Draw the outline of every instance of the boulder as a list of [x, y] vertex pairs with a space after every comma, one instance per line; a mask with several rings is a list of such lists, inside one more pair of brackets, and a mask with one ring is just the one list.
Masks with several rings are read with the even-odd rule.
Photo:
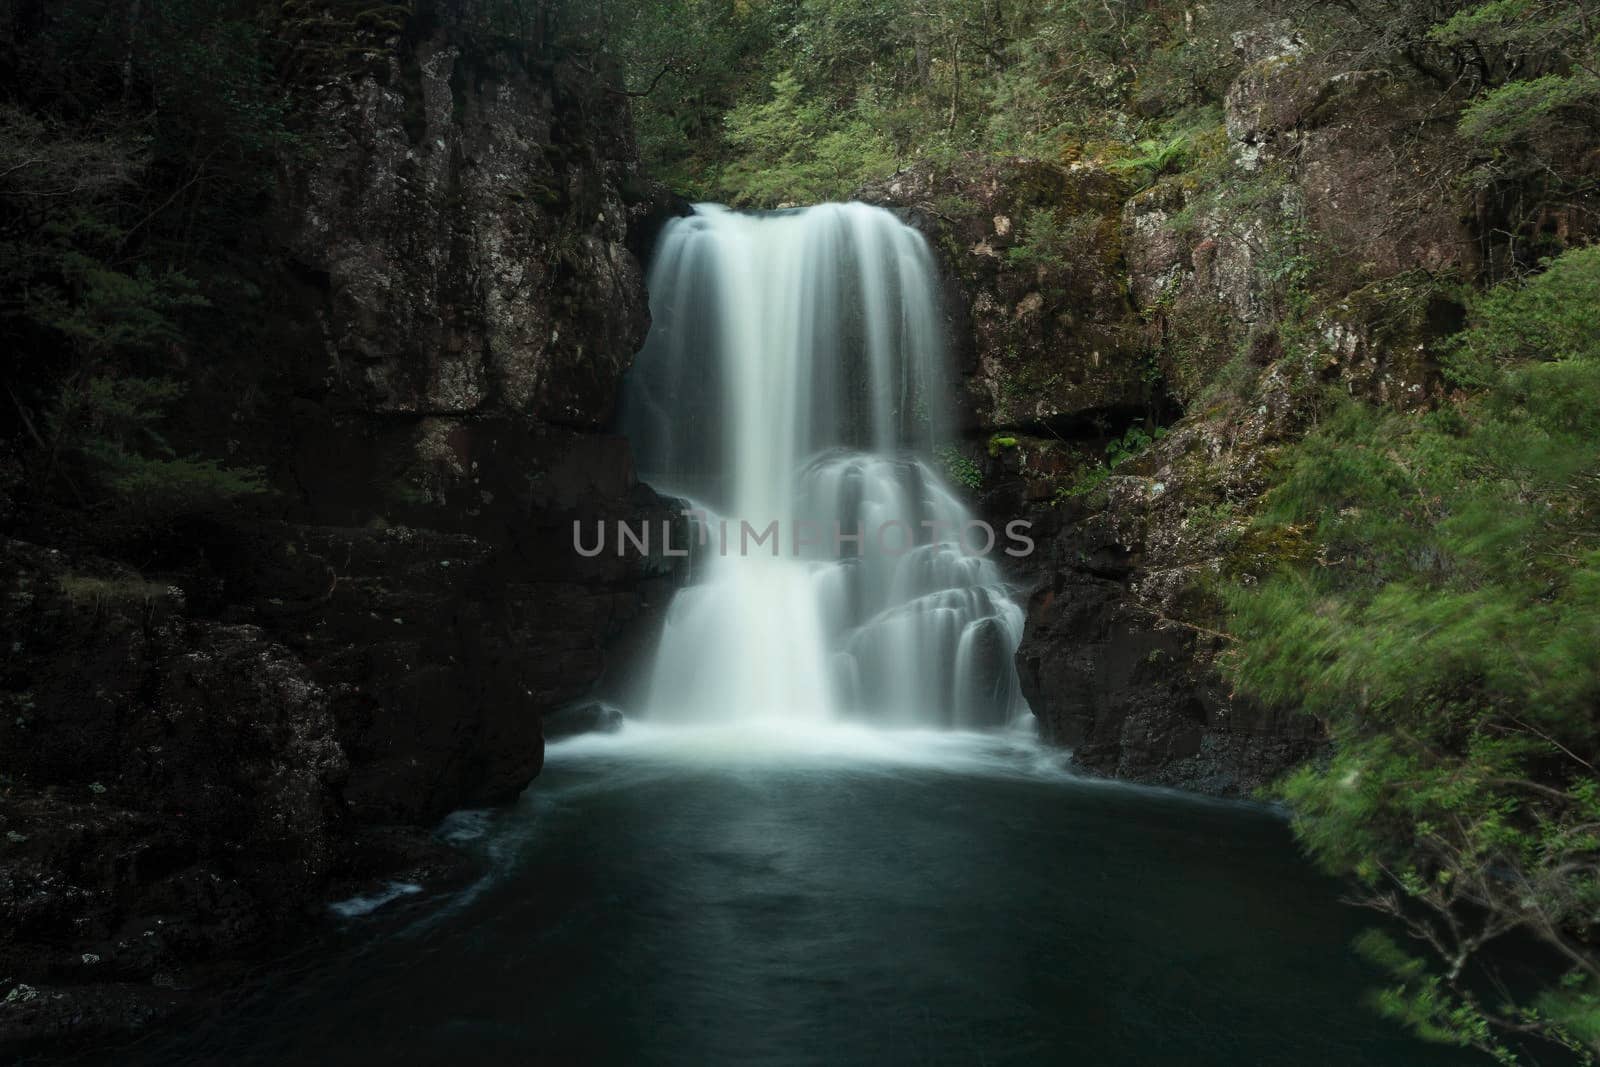
[[591, 733], [614, 733], [620, 731], [625, 723], [625, 717], [621, 709], [615, 705], [602, 701], [587, 701], [557, 709], [544, 717], [544, 735], [547, 740], [556, 740]]

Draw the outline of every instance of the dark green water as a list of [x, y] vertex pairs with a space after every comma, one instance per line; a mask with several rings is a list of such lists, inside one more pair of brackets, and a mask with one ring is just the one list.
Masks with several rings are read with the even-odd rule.
[[516, 808], [487, 816], [471, 846], [486, 851], [495, 873], [450, 901], [414, 895], [389, 906], [413, 917], [406, 925], [176, 1040], [135, 1050], [120, 1062], [268, 1064], [829, 1064], [1428, 1065], [1478, 1062], [1464, 1053], [1418, 1044], [1360, 1004], [1372, 976], [1346, 949], [1366, 916], [1336, 903], [1337, 889], [1297, 857], [1285, 824], [1260, 808], [1072, 779], [1021, 742], [857, 734], [760, 739], [724, 734], [629, 733], [553, 746], [547, 772]]

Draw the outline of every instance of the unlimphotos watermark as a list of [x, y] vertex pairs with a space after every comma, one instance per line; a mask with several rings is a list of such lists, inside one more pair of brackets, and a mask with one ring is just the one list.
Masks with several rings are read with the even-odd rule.
[[[869, 527], [858, 525], [847, 529], [840, 521], [826, 523], [802, 519], [772, 520], [759, 527], [747, 520], [716, 517], [701, 509], [684, 510], [698, 530], [698, 545], [703, 548], [713, 546], [719, 556], [790, 555], [799, 559], [830, 550], [834, 558], [863, 555], [872, 550], [891, 556], [903, 555], [919, 547], [942, 543], [957, 544], [966, 555], [987, 556], [999, 549], [1012, 558], [1031, 556], [1036, 544], [1028, 534], [1032, 524], [1027, 520], [1012, 520], [1004, 525], [1004, 541], [991, 524], [978, 518], [955, 524], [926, 519], [915, 525], [893, 519]], [[673, 521], [631, 523], [616, 519], [609, 542], [616, 556], [652, 554], [652, 530], [659, 530], [658, 553], [666, 557], [688, 557], [689, 545], [673, 545]], [[597, 519], [588, 533], [582, 520], [573, 520], [573, 548], [580, 557], [595, 558], [608, 551], [607, 523]]]

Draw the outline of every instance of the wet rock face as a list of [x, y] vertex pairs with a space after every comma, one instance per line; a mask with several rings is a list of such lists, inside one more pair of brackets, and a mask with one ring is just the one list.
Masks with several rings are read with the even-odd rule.
[[637, 483], [626, 441], [601, 431], [610, 422], [620, 380], [649, 327], [638, 236], [671, 207], [668, 196], [640, 178], [625, 102], [568, 59], [487, 46], [468, 3], [457, 14], [396, 38], [384, 63], [316, 87], [310, 115], [315, 141], [282, 193], [276, 224], [316, 330], [302, 337], [288, 439], [271, 458], [292, 501], [285, 523], [233, 524], [212, 533], [209, 566], [224, 581], [231, 617], [260, 623], [303, 658], [328, 696], [352, 768], [343, 797], [357, 822], [427, 822], [460, 805], [508, 802], [536, 775], [542, 761], [541, 717], [613, 674], [623, 646], [649, 629], [671, 583], [646, 560], [579, 557], [570, 546], [572, 521], [665, 521], [671, 506]]
[[496, 411], [590, 429], [609, 422], [616, 383], [648, 323], [639, 264], [626, 248], [627, 231], [641, 201], [624, 108], [568, 62], [525, 65], [510, 56], [470, 49], [445, 27], [389, 57], [387, 78], [340, 79], [320, 88], [313, 110], [317, 135], [285, 216], [286, 245], [302, 269], [325, 280], [325, 304], [317, 310], [331, 376], [368, 411], [449, 417]]
[[[1091, 499], [1054, 496], [1080, 463], [1103, 461], [1105, 441], [1162, 409], [1150, 379], [1158, 374], [1181, 402], [1194, 399], [1255, 331], [1267, 333], [1285, 312], [1267, 239], [1302, 210], [1298, 192], [1289, 188], [1240, 217], [1203, 216], [1198, 227], [1178, 225], [1190, 191], [1164, 184], [1133, 197], [1101, 171], [1018, 161], [964, 176], [918, 167], [862, 191], [865, 198], [901, 209], [925, 233], [947, 267], [957, 338], [966, 338], [971, 411], [967, 435], [990, 444], [967, 449], [984, 470], [981, 506], [993, 522], [1028, 516], [1039, 548], [1017, 577], [1033, 586], [1023, 643], [1015, 654], [1020, 680], [1045, 738], [1072, 750], [1078, 765], [1092, 772], [1223, 795], [1245, 795], [1308, 756], [1317, 747], [1317, 724], [1233, 701], [1213, 665], [1223, 639], [1189, 620], [1210, 620], [1216, 605], [1196, 601], [1196, 587], [1219, 568], [1239, 521], [1226, 504], [1260, 494], [1264, 464], [1302, 414], [1285, 375], [1268, 370], [1254, 411], [1180, 421], [1138, 465], [1120, 468]], [[1071, 205], [1067, 216], [1092, 219], [1073, 255], [1051, 261], [1010, 254], [1024, 238], [1022, 220], [1044, 204]]]
[[1275, 445], [1286, 438], [1298, 413], [1287, 390], [1269, 385], [1263, 403], [1251, 414], [1224, 419], [1182, 420], [1138, 460], [1112, 473], [1096, 498], [1060, 503], [1039, 521], [1040, 552], [1017, 666], [1024, 691], [1047, 739], [1072, 749], [1076, 764], [1097, 773], [1227, 796], [1247, 795], [1314, 754], [1321, 742], [1319, 723], [1285, 710], [1266, 709], [1234, 697], [1214, 665], [1227, 646], [1209, 588], [1211, 580], [1252, 581], [1270, 571], [1274, 560], [1245, 546], [1250, 502], [1260, 495]]
[[1375, 73], [1356, 72], [1327, 79], [1319, 95], [1314, 126], [1306, 131], [1298, 168], [1308, 226], [1327, 241], [1342, 262], [1327, 268], [1329, 284], [1348, 284], [1418, 269], [1434, 274], [1454, 273], [1470, 279], [1482, 265], [1478, 245], [1468, 224], [1472, 213], [1450, 181], [1465, 152], [1453, 137], [1454, 114], [1440, 96]]
[[620, 731], [625, 723], [624, 713], [617, 706], [601, 701], [590, 701], [570, 706], [545, 719], [546, 736], [552, 739], [570, 737], [593, 733], [614, 733]]
[[952, 167], [921, 164], [858, 191], [858, 198], [902, 211], [926, 236], [947, 267], [953, 334], [965, 379], [966, 403], [977, 426], [995, 429], [1071, 423], [1101, 411], [1142, 407], [1148, 395], [1130, 307], [1123, 292], [1116, 216], [1126, 192], [1119, 181], [1103, 169], [1019, 159], [999, 163], [961, 162]]
[[651, 522], [655, 528], [676, 518], [676, 510], [643, 486], [529, 511], [523, 523], [475, 533], [404, 527], [382, 529], [275, 524], [222, 534], [239, 538], [215, 567], [226, 575], [237, 612], [258, 619], [307, 662], [311, 674], [326, 690], [339, 737], [352, 766], [342, 794], [348, 815], [357, 822], [430, 824], [455, 808], [511, 802], [539, 771], [544, 755], [543, 717], [585, 696], [629, 663], [628, 650], [646, 637], [677, 586], [673, 572], [612, 555], [582, 561], [572, 549], [572, 523]]

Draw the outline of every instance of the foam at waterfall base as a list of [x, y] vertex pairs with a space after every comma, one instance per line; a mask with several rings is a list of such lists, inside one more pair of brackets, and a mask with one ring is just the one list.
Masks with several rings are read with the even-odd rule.
[[1076, 777], [1067, 768], [1069, 753], [1040, 745], [1030, 724], [1005, 731], [968, 731], [913, 728], [888, 728], [848, 722], [816, 722], [776, 716], [755, 716], [728, 722], [666, 725], [631, 719], [619, 733], [585, 734], [549, 744], [545, 763], [550, 767], [613, 758], [634, 767], [652, 764], [668, 769], [687, 766], [822, 769], [836, 771], [853, 767], [918, 768], [960, 773]]

